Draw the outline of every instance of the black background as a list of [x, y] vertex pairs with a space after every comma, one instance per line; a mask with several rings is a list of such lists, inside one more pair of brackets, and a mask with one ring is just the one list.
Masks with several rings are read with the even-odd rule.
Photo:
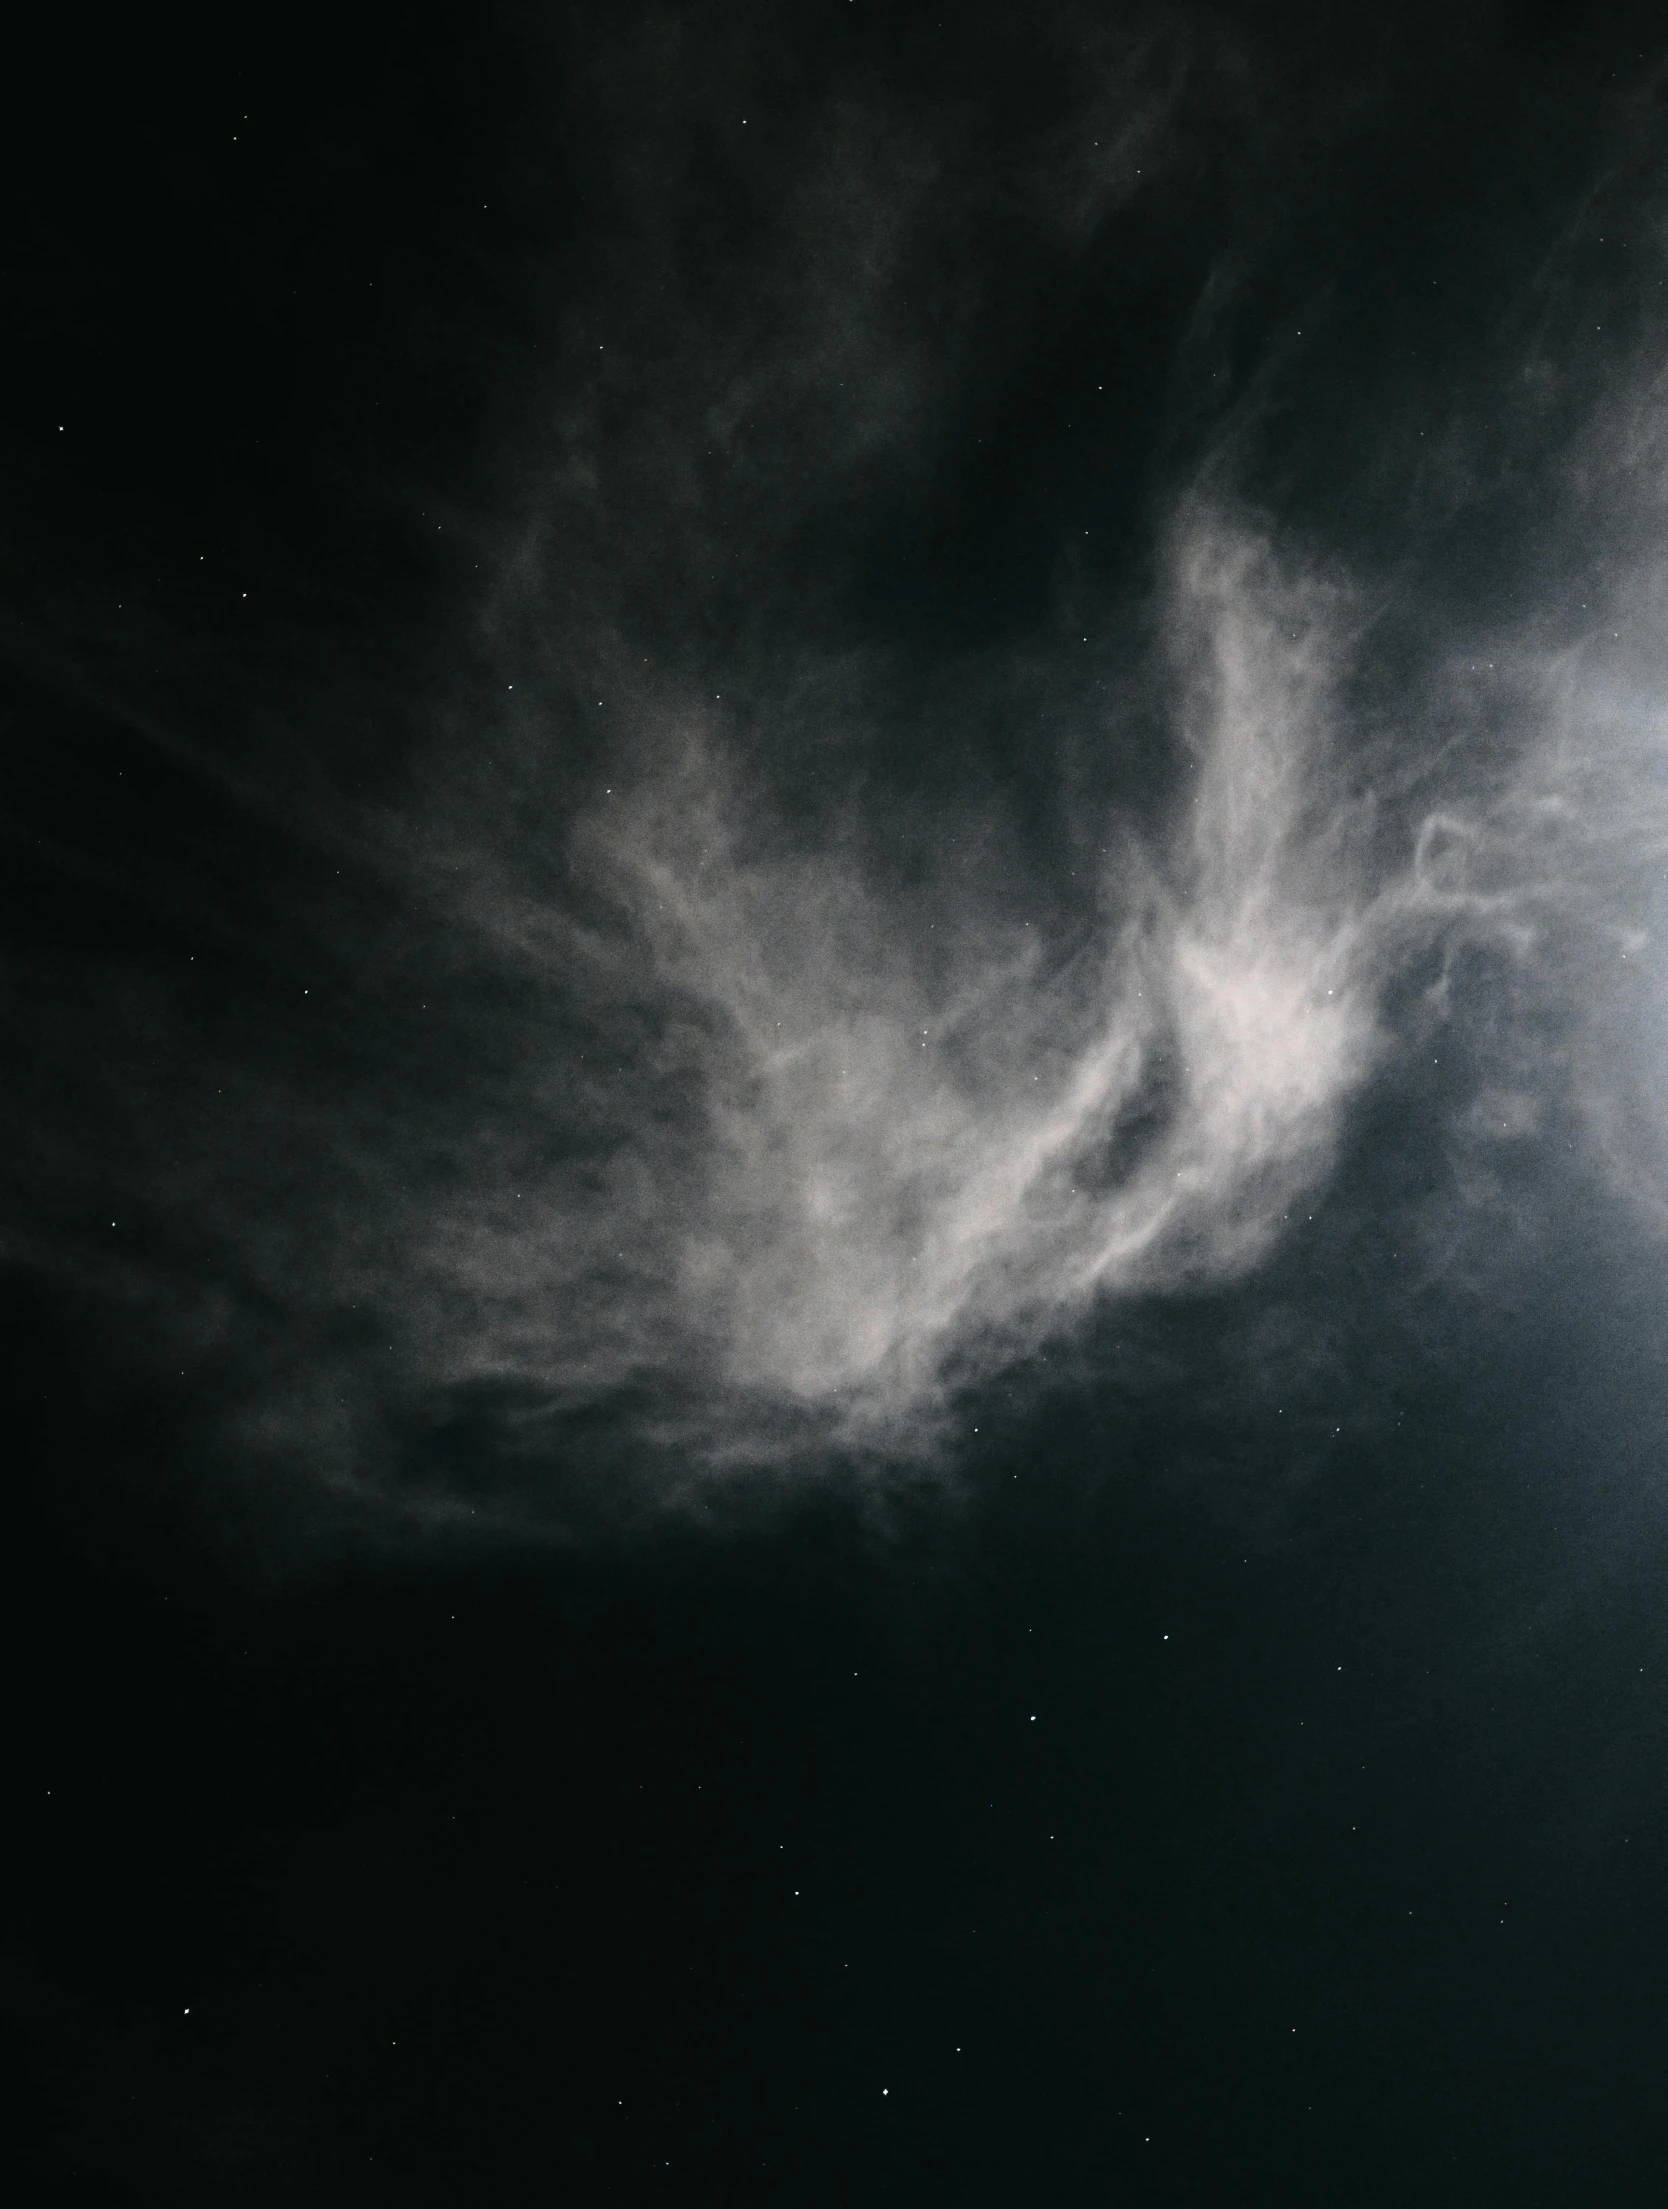
[[[314, 1551], [304, 1512], [205, 1458], [205, 1379], [161, 1371], [142, 1320], [87, 1254], [124, 1195], [134, 1122], [190, 1090], [192, 1053], [299, 1065], [304, 1085], [358, 1081], [353, 957], [387, 887], [335, 885], [315, 763], [354, 798], [401, 788], [417, 679], [465, 684], [463, 552], [437, 546], [429, 515], [515, 505], [517, 445], [571, 306], [596, 290], [621, 219], [580, 60], [606, 32], [582, 17], [344, 10], [193, 21], [59, 15], [22, 33], [8, 65], [0, 683], [4, 683], [8, 1117], [5, 2013], [17, 2197], [84, 2202], [1645, 2202], [1663, 2183], [1665, 1749], [1660, 1270], [1588, 1188], [1536, 1194], [1540, 1230], [1502, 1277], [1409, 1284], [1375, 1219], [1438, 1181], [1419, 1076], [1377, 1098], [1303, 1242], [1242, 1289], [1125, 1318], [1172, 1385], [1114, 1383], [1126, 1320], [1107, 1315], [1067, 1388], [995, 1390], [954, 1492], [813, 1487], [716, 1532], [675, 1521], [533, 1542], [339, 1528]], [[1351, 26], [1296, 8], [1199, 22], [1253, 62], [1239, 109], [1207, 112], [1158, 204], [1112, 218], [1065, 279], [992, 232], [988, 296], [918, 475], [813, 506], [773, 538], [788, 575], [835, 575], [812, 618], [948, 658], [1046, 619], [1046, 548], [1088, 530], [1107, 593], [1139, 591], [1150, 502], [1264, 371], [1276, 330], [1327, 287], [1342, 306], [1265, 484], [1324, 532], [1409, 520], [1395, 440], [1520, 340], [1522, 288], [1619, 132], [1625, 191], [1653, 178], [1654, 54], [1634, 19], [1441, 9]], [[1013, 11], [977, 18], [849, 5], [689, 17], [794, 119], [840, 86], [883, 86], [895, 113], [973, 104], [994, 147], [1046, 127], [1080, 92]], [[1525, 491], [1508, 481], [1485, 515], [1432, 544], [1455, 593], [1506, 593]], [[1278, 1410], [1235, 1379], [1265, 1315], [1325, 1309], [1333, 1332]], [[721, 177], [689, 214], [691, 267], [729, 267], [755, 217]], [[668, 656], [693, 655], [672, 555], [619, 587]], [[1201, 383], [1183, 339], [1222, 257], [1253, 267]], [[237, 1272], [212, 1235], [140, 1217], [137, 1266]], [[291, 982], [329, 955], [340, 1018], [323, 1042], [296, 1040]], [[192, 945], [207, 975], [178, 1019], [130, 1016]], [[966, 740], [1024, 805], [1035, 755], [1002, 727]], [[1088, 443], [1068, 415], [1089, 354], [1120, 404]], [[708, 648], [751, 618], [745, 575], [690, 614]], [[930, 792], [940, 763], [903, 748], [876, 771]]]

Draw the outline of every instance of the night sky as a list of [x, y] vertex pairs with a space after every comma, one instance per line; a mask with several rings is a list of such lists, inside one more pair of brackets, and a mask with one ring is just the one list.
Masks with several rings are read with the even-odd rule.
[[76, 2204], [1323, 2205], [1656, 2203], [1668, 2197], [1668, 43], [1655, 9], [829, 1], [406, 10], [302, 5], [198, 18], [40, 10], [7, 51], [0, 357], [0, 1295], [5, 1311], [5, 1854], [0, 1949], [9, 2198]]

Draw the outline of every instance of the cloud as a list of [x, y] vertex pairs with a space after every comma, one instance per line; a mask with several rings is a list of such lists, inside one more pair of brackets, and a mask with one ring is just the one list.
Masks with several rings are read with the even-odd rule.
[[[557, 354], [494, 466], [505, 496], [461, 529], [482, 559], [467, 629], [416, 652], [435, 694], [386, 686], [379, 707], [409, 724], [408, 756], [364, 793], [287, 729], [281, 771], [242, 763], [236, 802], [332, 872], [303, 891], [295, 854], [253, 931], [286, 979], [262, 1023], [206, 1019], [182, 984], [55, 978], [43, 1049], [71, 1060], [96, 1028], [113, 1134], [36, 1115], [17, 1140], [44, 1187], [105, 1182], [153, 1240], [102, 1250], [45, 1226], [14, 1239], [16, 1262], [79, 1277], [134, 1312], [206, 1405], [207, 1455], [246, 1487], [438, 1517], [576, 1518], [837, 1467], [873, 1474], [951, 1463], [980, 1391], [1134, 1307], [1247, 1281], [1318, 1208], [1371, 1085], [1444, 1068], [1409, 1104], [1448, 1177], [1420, 1197], [1452, 1247], [1506, 1171], [1573, 1117], [1608, 1186], [1668, 1221], [1668, 1118], [1660, 1109], [1661, 523], [1646, 491], [1662, 409], [1648, 378], [1607, 371], [1544, 401], [1563, 338], [1514, 364], [1524, 427], [1509, 468], [1452, 430], [1382, 549], [1357, 519], [1323, 530], [1249, 488], [1269, 450], [1309, 435], [1275, 387], [1309, 373], [1281, 323], [1236, 415], [1204, 391], [1247, 308], [1248, 238], [1233, 221], [1215, 255], [1127, 225], [1209, 119], [1237, 110], [1250, 60], [1161, 36], [1130, 39], [1081, 103], [1009, 132], [1001, 166], [971, 107], [920, 118], [858, 79], [774, 91], [765, 49], [694, 58], [658, 18], [642, 54], [598, 62], [595, 97], [620, 126], [594, 269], [556, 314]], [[1139, 553], [1096, 569], [1051, 523], [1043, 578], [977, 642], [941, 640], [905, 554], [962, 526], [966, 480], [993, 481], [1041, 402], [1023, 364], [1056, 345], [1054, 292], [1100, 302], [1091, 263], [1157, 239], [1176, 279], [1173, 321], [1146, 302], [1154, 359], [1172, 335], [1194, 446], [1118, 512]], [[1420, 547], [1472, 524], [1513, 468], [1550, 517], [1515, 554], [1516, 604], [1482, 618]], [[1594, 549], [1594, 576], [1564, 624], [1525, 609], [1559, 534]], [[974, 516], [1006, 560], [1029, 491]], [[1403, 422], [1353, 424], [1381, 487]], [[1242, 159], [1274, 164], [1277, 129]]]
[[[738, 741], [715, 705], [645, 693], [623, 771], [564, 830], [559, 860], [518, 874], [514, 841], [412, 847], [483, 972], [512, 976], [519, 1013], [497, 1039], [502, 1084], [470, 1126], [438, 1116], [410, 1197], [348, 1217], [355, 1295], [384, 1308], [418, 1400], [494, 1404], [499, 1447], [531, 1464], [607, 1444], [662, 1496], [739, 1472], [931, 1462], [954, 1440], [965, 1394], [1129, 1303], [1241, 1281], [1270, 1255], [1331, 1174], [1351, 1105], [1377, 1071], [1450, 1046], [1464, 1074], [1428, 1106], [1448, 1115], [1456, 1205], [1480, 1191], [1483, 1155], [1529, 1141], [1572, 1100], [1611, 1176], [1659, 1208], [1668, 1146], [1650, 1042], [1629, 1039], [1606, 959], [1650, 967], [1637, 894], [1663, 847], [1646, 771], [1660, 776], [1660, 716], [1636, 686], [1595, 678], [1588, 644], [1560, 657], [1508, 637], [1487, 690], [1474, 662], [1442, 661], [1400, 702], [1389, 756], [1364, 739], [1357, 681], [1372, 652], [1370, 594], [1222, 505], [1184, 498], [1171, 525], [1143, 708], [1170, 726], [1174, 766], [1165, 802], [1140, 812], [1111, 794], [1062, 851], [1037, 846], [988, 794], [937, 806], [937, 831], [901, 870], [863, 782], [810, 817], [787, 818], [750, 762], [772, 738], [768, 703]], [[861, 714], [863, 674], [791, 689], [784, 710], [809, 693]], [[1502, 687], [1523, 712], [1514, 754], [1489, 753]], [[1442, 694], [1441, 737], [1423, 757], [1403, 718]], [[1114, 719], [1073, 744], [1120, 749]]]
[[[441, 898], [474, 987], [500, 1003], [491, 1087], [463, 1078], [421, 1120], [397, 1119], [383, 1192], [364, 1174], [330, 1224], [331, 1255], [285, 1288], [384, 1313], [389, 1352], [429, 1406], [491, 1398], [511, 1449], [564, 1449], [589, 1420], [688, 1477], [822, 1460], [930, 1458], [947, 1435], [958, 1391], [1075, 1328], [1109, 1301], [1235, 1280], [1265, 1256], [1297, 1202], [1327, 1175], [1344, 1110], [1380, 1053], [1386, 890], [1371, 879], [1364, 807], [1346, 796], [1336, 730], [1346, 594], [1289, 570], [1243, 523], [1189, 507], [1173, 532], [1157, 680], [1169, 691], [1184, 769], [1156, 832], [1111, 804], [1079, 840], [1092, 861], [1063, 888], [998, 810], [944, 808], [947, 851], [901, 881], [859, 796], [798, 832], [753, 788], [713, 714], [660, 703], [625, 783], [605, 787], [529, 877], [491, 836], [413, 845], [413, 879]], [[1014, 912], [1029, 876], [1038, 919]]]

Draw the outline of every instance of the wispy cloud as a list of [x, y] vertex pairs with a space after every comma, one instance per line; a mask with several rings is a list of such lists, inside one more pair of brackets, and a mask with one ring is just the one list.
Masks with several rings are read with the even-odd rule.
[[[1326, 1175], [1343, 1111], [1382, 1046], [1376, 999], [1396, 897], [1369, 874], [1369, 822], [1347, 792], [1336, 737], [1343, 594], [1283, 569], [1270, 547], [1217, 513], [1187, 508], [1173, 534], [1159, 667], [1186, 764], [1168, 817], [1155, 832], [1110, 806], [1085, 840], [1096, 861], [1068, 900], [1038, 894], [1038, 922], [1013, 914], [1014, 872], [996, 888], [946, 867], [889, 883], [860, 803], [798, 835], [762, 799], [694, 703], [636, 745], [631, 783], [605, 788], [569, 830], [562, 866], [520, 881], [501, 851], [440, 837], [422, 859], [472, 957], [517, 979], [518, 1024], [482, 1129], [448, 1107], [423, 1130], [428, 1163], [407, 1196], [337, 1222], [357, 1251], [354, 1299], [381, 1304], [424, 1395], [493, 1390], [523, 1432], [603, 1411], [692, 1470], [796, 1462], [804, 1453], [911, 1457], [935, 1451], [959, 1385], [1028, 1353], [1113, 1298], [1231, 1280], [1266, 1254], [1294, 1202]], [[1020, 840], [1000, 818], [984, 822], [985, 854], [1023, 871]]]
[[[568, 306], [501, 513], [472, 527], [484, 571], [458, 678], [410, 714], [408, 771], [363, 798], [316, 774], [243, 772], [238, 803], [328, 847], [364, 893], [359, 918], [331, 942], [320, 897], [275, 896], [272, 930], [322, 947], [347, 979], [328, 1048], [291, 1006], [256, 1045], [199, 1037], [182, 993], [107, 985], [123, 1131], [99, 1171], [156, 1229], [149, 1256], [32, 1230], [19, 1261], [82, 1274], [151, 1315], [171, 1361], [215, 1403], [220, 1455], [250, 1472], [441, 1513], [564, 1509], [577, 1488], [643, 1502], [810, 1468], [947, 1463], [975, 1392], [1122, 1306], [1245, 1280], [1329, 1182], [1356, 1102], [1379, 1073], [1456, 1055], [1465, 1075], [1422, 1101], [1449, 1153], [1456, 1216], [1500, 1144], [1524, 1144], [1567, 1109], [1611, 1186], [1668, 1220], [1668, 1118], [1661, 1109], [1662, 525], [1646, 489], [1663, 410], [1648, 376], [1595, 373], [1543, 421], [1547, 336], [1513, 389], [1536, 416], [1512, 465], [1592, 557], [1592, 581], [1562, 627], [1529, 609], [1477, 620], [1405, 551], [1314, 531], [1240, 488], [1248, 446], [1288, 434], [1272, 384], [1301, 370], [1284, 334], [1249, 394], [1149, 496], [1150, 569], [1101, 607], [1079, 544], [1053, 546], [1050, 609], [972, 649], [858, 618], [844, 594], [879, 516], [944, 500], [944, 475], [988, 465], [967, 359], [1004, 374], [1031, 334], [990, 314], [984, 233], [1024, 303], [1028, 252], [1065, 277], [1191, 128], [1192, 46], [1137, 38], [1069, 126], [1056, 115], [990, 175], [971, 112], [919, 133], [847, 82], [794, 113], [713, 123], [658, 50], [598, 80], [622, 112], [645, 73], [660, 102], [618, 160], [612, 258]], [[93, 1140], [37, 1117], [20, 1139], [46, 1181], [89, 1180]], [[1195, 270], [1213, 333], [1243, 238]], [[1182, 298], [1174, 329], [1193, 422], [1200, 315]], [[1489, 468], [1474, 459], [1445, 485], [1450, 510], [1485, 504]], [[156, 1069], [194, 1054], [202, 1108]], [[72, 1051], [89, 1018], [64, 1000], [53, 1018]], [[997, 748], [966, 739], [982, 712], [1002, 725]]]

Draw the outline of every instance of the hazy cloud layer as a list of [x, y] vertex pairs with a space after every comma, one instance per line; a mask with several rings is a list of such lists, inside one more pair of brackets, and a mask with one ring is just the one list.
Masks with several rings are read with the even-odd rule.
[[[1451, 687], [1442, 740], [1421, 760], [1398, 720], [1388, 756], [1353, 734], [1348, 694], [1366, 623], [1360, 593], [1289, 563], [1247, 522], [1184, 500], [1169, 542], [1150, 686], [1174, 736], [1176, 780], [1156, 825], [1110, 804], [1075, 837], [1066, 887], [1000, 816], [948, 809], [957, 834], [902, 883], [858, 797], [795, 833], [726, 742], [716, 706], [646, 704], [626, 780], [601, 787], [527, 873], [488, 822], [417, 833], [407, 856], [411, 894], [437, 905], [470, 994], [499, 996], [486, 1081], [461, 1066], [439, 1096], [382, 1097], [383, 1129], [318, 1128], [345, 1193], [311, 1220], [304, 1248], [275, 1247], [269, 1287], [279, 1301], [368, 1314], [410, 1412], [443, 1422], [475, 1402], [512, 1462], [596, 1452], [588, 1420], [662, 1492], [733, 1470], [930, 1459], [953, 1435], [956, 1396], [1125, 1302], [1243, 1279], [1324, 1189], [1351, 1104], [1378, 1070], [1452, 1048], [1469, 1070], [1452, 1110], [1450, 1211], [1476, 1199], [1478, 1160], [1573, 1108], [1610, 1173], [1660, 1209], [1662, 1121], [1649, 1036], [1613, 963], [1650, 975], [1649, 877], [1660, 845], [1654, 709], [1571, 655], [1518, 646], [1479, 706], [1475, 662], [1426, 673], [1408, 712]], [[336, 1376], [343, 1471], [367, 1445], [360, 1361]], [[1479, 789], [1468, 776], [1506, 689], [1521, 748]], [[303, 1396], [299, 1445], [319, 1449], [319, 1406]], [[469, 1050], [467, 1018], [442, 1047]]]
[[[1158, 32], [1098, 55], [1079, 117], [1022, 134], [993, 168], [971, 107], [911, 128], [870, 87], [784, 101], [755, 49], [689, 58], [663, 22], [640, 51], [598, 59], [598, 100], [645, 111], [621, 137], [605, 266], [559, 313], [561, 348], [495, 463], [501, 501], [437, 517], [482, 556], [457, 652], [487, 677], [398, 703], [421, 734], [404, 775], [369, 798], [270, 776], [247, 800], [366, 886], [366, 917], [331, 942], [325, 894], [291, 898], [283, 924], [351, 975], [353, 1008], [288, 1055], [196, 1034], [183, 998], [85, 982], [53, 1032], [72, 1050], [91, 988], [124, 1039], [109, 1069], [125, 1132], [101, 1163], [114, 1204], [157, 1223], [144, 1257], [18, 1228], [19, 1261], [78, 1274], [148, 1313], [170, 1360], [218, 1381], [224, 1461], [369, 1495], [407, 1484], [444, 1515], [598, 1476], [641, 1503], [735, 1474], [934, 1462], [971, 1391], [1127, 1304], [1245, 1280], [1328, 1185], [1356, 1103], [1376, 1079], [1456, 1044], [1466, 1076], [1438, 1102], [1452, 1181], [1433, 1197], [1461, 1220], [1496, 1148], [1571, 1122], [1608, 1184], [1668, 1225], [1664, 1033], [1661, 393], [1628, 359], [1581, 364], [1553, 311], [1483, 408], [1527, 421], [1513, 466], [1542, 502], [1509, 611], [1473, 621], [1417, 550], [1317, 528], [1247, 487], [1275, 431], [1278, 346], [1204, 432], [1184, 434], [1255, 239], [1235, 233], [1201, 262], [1174, 336], [1176, 450], [1138, 506], [1148, 557], [1097, 583], [1075, 524], [1049, 544], [1042, 616], [953, 649], [850, 611], [877, 515], [941, 505], [950, 447], [983, 465], [976, 385], [1025, 353], [1050, 292], [1241, 98], [1238, 47]], [[19, 1140], [47, 1180], [86, 1177], [77, 1133], [36, 1118]], [[1449, 440], [1432, 503], [1472, 512], [1496, 478]], [[684, 66], [759, 104], [719, 145]], [[1558, 536], [1587, 546], [1584, 599], [1551, 582]], [[1242, 117], [1246, 173], [1272, 157]], [[1556, 424], [1537, 394], [1562, 375]]]

